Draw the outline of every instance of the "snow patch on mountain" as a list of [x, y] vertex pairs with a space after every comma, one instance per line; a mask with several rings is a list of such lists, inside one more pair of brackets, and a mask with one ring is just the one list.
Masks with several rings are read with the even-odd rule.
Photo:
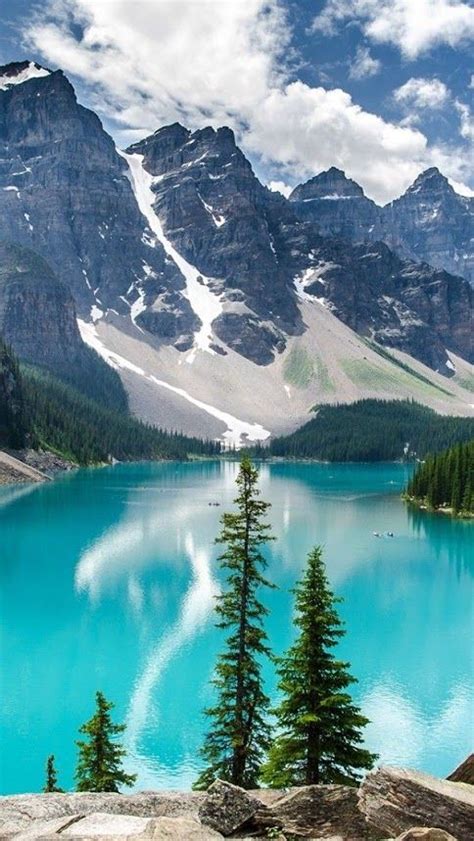
[[14, 67], [11, 73], [5, 73], [0, 76], [0, 90], [7, 90], [14, 86], [25, 82], [31, 79], [43, 77], [51, 75], [50, 71], [30, 61], [26, 67], [18, 72], [14, 72]]
[[201, 202], [206, 210], [211, 216], [216, 227], [221, 227], [226, 222], [226, 218], [222, 215], [217, 213], [212, 207], [212, 206], [205, 202], [198, 190], [197, 194]]
[[224, 423], [228, 429], [222, 435], [225, 446], [229, 448], [234, 447], [238, 449], [248, 442], [264, 441], [270, 437], [271, 432], [265, 429], [261, 424], [244, 421], [205, 402], [193, 397], [185, 389], [174, 386], [154, 376], [121, 355], [107, 348], [99, 336], [94, 325], [78, 318], [78, 325], [83, 341], [91, 347], [110, 365], [116, 369], [126, 369], [144, 378], [155, 385], [168, 390], [181, 397], [188, 402]]
[[165, 251], [174, 261], [185, 278], [186, 284], [186, 295], [194, 312], [200, 320], [202, 326], [194, 335], [194, 345], [187, 358], [188, 362], [192, 363], [198, 350], [215, 355], [212, 345], [212, 322], [221, 314], [223, 309], [220, 297], [212, 292], [208, 285], [210, 279], [204, 276], [193, 266], [180, 255], [165, 235], [160, 221], [153, 207], [155, 198], [152, 188], [154, 177], [143, 168], [143, 155], [136, 153], [132, 154], [118, 151], [128, 164], [130, 181], [140, 210], [147, 220], [150, 228], [162, 245]]

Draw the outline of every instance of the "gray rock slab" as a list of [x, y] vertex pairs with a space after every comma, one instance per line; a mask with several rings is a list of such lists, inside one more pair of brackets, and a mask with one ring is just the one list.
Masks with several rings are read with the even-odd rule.
[[368, 822], [373, 828], [390, 836], [396, 836], [415, 827], [434, 827], [456, 835], [457, 841], [472, 841], [474, 837], [474, 788], [467, 784], [440, 780], [423, 773], [399, 768], [384, 767], [369, 773], [361, 785], [359, 796], [359, 805]]

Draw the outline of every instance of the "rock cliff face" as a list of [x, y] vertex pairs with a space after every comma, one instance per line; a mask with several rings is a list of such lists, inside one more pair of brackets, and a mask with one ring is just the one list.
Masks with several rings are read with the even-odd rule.
[[336, 233], [348, 236], [349, 206], [354, 203], [363, 208], [358, 217], [359, 232], [369, 224], [376, 227], [378, 207], [364, 196], [360, 187], [333, 168], [324, 179], [313, 179], [299, 193], [301, 200], [289, 202], [265, 189], [257, 180], [229, 129], [206, 129], [192, 134], [178, 124], [162, 129], [127, 151], [143, 156], [143, 167], [153, 175], [154, 208], [171, 243], [208, 279], [212, 289], [220, 294], [222, 310], [211, 327], [221, 341], [259, 364], [268, 364], [285, 345], [286, 337], [303, 332], [294, 292], [323, 301], [341, 320], [357, 332], [387, 346], [402, 349], [434, 369], [452, 375], [445, 347], [471, 359], [470, 323], [472, 300], [467, 283], [430, 267], [403, 261], [384, 244], [352, 246], [346, 241], [322, 237], [312, 221], [301, 224], [301, 208], [308, 204], [320, 207], [335, 206], [341, 222]]
[[430, 168], [421, 174], [401, 197], [382, 209], [383, 239], [397, 251], [415, 260], [425, 261], [438, 268], [442, 268], [451, 273], [465, 277], [474, 285], [474, 198], [469, 198], [458, 195], [437, 168]]
[[0, 67], [0, 239], [13, 241], [29, 247], [45, 258], [74, 296], [78, 311], [84, 318], [97, 317], [108, 308], [133, 315], [145, 293], [151, 304], [160, 294], [173, 300], [173, 312], [180, 311], [192, 323], [190, 305], [179, 293], [185, 282], [176, 267], [167, 259], [159, 243], [151, 242], [151, 234], [134, 198], [124, 162], [117, 153], [113, 142], [94, 113], [78, 104], [73, 88], [61, 71], [51, 72], [44, 69], [42, 75], [31, 73], [31, 63], [22, 62]]
[[385, 346], [405, 351], [435, 370], [451, 375], [453, 370], [446, 352], [446, 346], [468, 360], [473, 361], [472, 332], [472, 290], [467, 282], [424, 264], [417, 264], [400, 258], [383, 243], [349, 245], [343, 241], [318, 238], [310, 231], [303, 232], [300, 226], [284, 227], [285, 250], [282, 260], [294, 274], [299, 295], [316, 299], [356, 332]]
[[298, 216], [307, 221], [315, 221], [321, 236], [338, 237], [352, 241], [359, 242], [381, 238], [380, 209], [373, 201], [366, 197], [362, 189], [356, 182], [347, 178], [342, 170], [332, 167], [327, 171], [314, 177], [305, 183], [297, 186], [290, 195], [290, 199]]
[[324, 236], [341, 236], [356, 242], [383, 240], [402, 257], [429, 264], [465, 278], [474, 284], [474, 251], [473, 242], [474, 220], [474, 199], [458, 195], [437, 168], [433, 167], [422, 173], [400, 198], [383, 207], [379, 207], [365, 196], [361, 188], [341, 171], [333, 168], [296, 187], [289, 198], [300, 218], [314, 222]]
[[210, 127], [192, 133], [178, 123], [164, 128], [129, 149], [128, 153], [142, 155], [144, 169], [153, 175], [154, 209], [162, 223], [164, 231], [175, 247], [209, 281], [208, 286], [220, 299], [221, 310], [213, 320], [213, 331], [219, 340], [257, 363], [265, 364], [273, 361], [274, 353], [285, 346], [285, 336], [301, 332], [302, 324], [290, 279], [282, 269], [276, 254], [272, 236], [269, 206], [278, 205], [284, 208], [284, 202], [271, 195], [256, 178], [248, 161], [235, 143], [233, 132], [225, 127], [215, 130]]
[[0, 333], [21, 360], [44, 368], [88, 394], [124, 410], [127, 405], [126, 396], [116, 373], [82, 342], [77, 324], [75, 303], [70, 291], [55, 275], [45, 261], [29, 249], [9, 243], [0, 243]]

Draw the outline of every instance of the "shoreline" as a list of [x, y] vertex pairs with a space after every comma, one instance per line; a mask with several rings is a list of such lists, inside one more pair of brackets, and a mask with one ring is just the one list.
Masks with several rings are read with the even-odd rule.
[[474, 519], [474, 512], [470, 511], [459, 511], [458, 513], [454, 513], [453, 509], [448, 506], [443, 506], [436, 508], [429, 507], [424, 499], [420, 499], [402, 494], [403, 501], [408, 505], [430, 514], [440, 514], [451, 517], [452, 519], [469, 521]]
[[[24, 484], [42, 484], [60, 478], [63, 474], [82, 469], [95, 469], [127, 464], [148, 464], [174, 462], [181, 463], [199, 463], [207, 461], [239, 462], [240, 456], [233, 457], [224, 455], [206, 456], [191, 456], [186, 459], [166, 459], [166, 458], [114, 461], [81, 465], [49, 451], [25, 450], [27, 451], [0, 450], [0, 488]], [[287, 464], [344, 465], [350, 466], [359, 465], [412, 465], [416, 462], [404, 462], [399, 460], [363, 461], [331, 461], [312, 458], [296, 458], [275, 456], [268, 458], [255, 458], [256, 464]], [[6, 458], [14, 463], [6, 464]], [[6, 457], [4, 462], [2, 456]]]
[[77, 469], [78, 465], [49, 451], [21, 450], [6, 449], [0, 451], [0, 487], [7, 487], [15, 485], [32, 484], [43, 484], [54, 480], [59, 475]]

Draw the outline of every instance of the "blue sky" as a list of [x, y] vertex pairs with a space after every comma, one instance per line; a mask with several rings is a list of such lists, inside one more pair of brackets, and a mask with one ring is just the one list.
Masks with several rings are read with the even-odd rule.
[[261, 178], [283, 189], [335, 164], [360, 183], [371, 197], [382, 203], [400, 194], [423, 168], [436, 164], [462, 192], [474, 187], [472, 145], [474, 131], [472, 122], [474, 7], [471, 0], [253, 0], [40, 0], [2, 0], [0, 15], [0, 60], [32, 58], [55, 69], [61, 67], [74, 84], [81, 102], [96, 110], [121, 146], [177, 119], [192, 128], [230, 124]]

